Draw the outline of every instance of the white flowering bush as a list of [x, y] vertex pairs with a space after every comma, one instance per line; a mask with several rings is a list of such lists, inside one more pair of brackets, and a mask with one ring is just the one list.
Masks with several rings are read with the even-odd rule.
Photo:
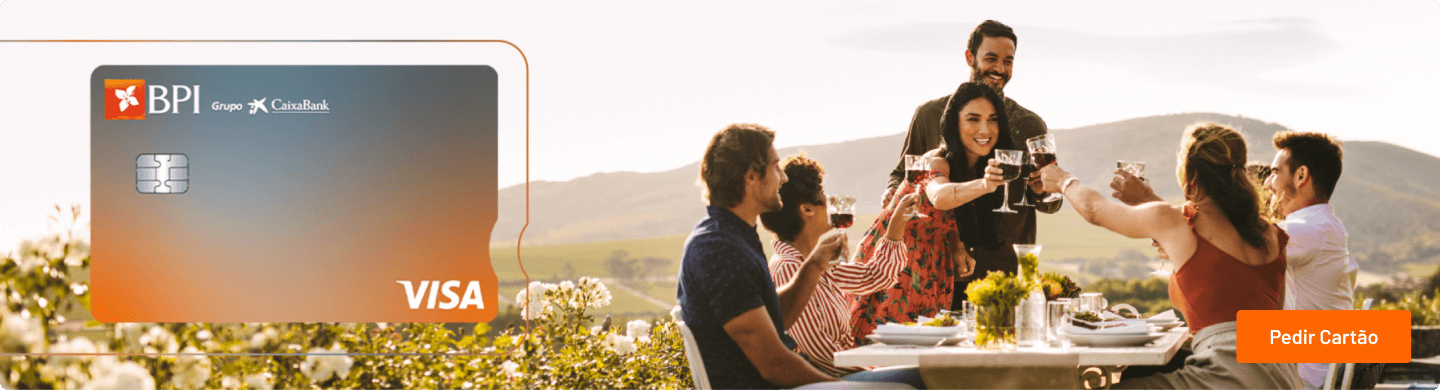
[[[0, 357], [0, 387], [74, 389], [175, 389], [198, 388], [249, 389], [392, 388], [508, 389], [551, 388], [693, 388], [679, 332], [672, 320], [641, 321], [595, 326], [596, 319], [585, 311], [610, 305], [611, 293], [598, 279], [585, 277], [556, 284], [533, 282], [515, 298], [521, 307], [513, 309], [529, 322], [529, 329], [512, 326], [490, 339], [488, 324], [475, 325], [473, 335], [460, 336], [442, 324], [237, 323], [77, 324], [61, 315], [78, 307], [89, 308], [88, 282], [75, 277], [89, 271], [89, 245], [67, 233], [22, 242], [17, 251], [0, 256], [0, 351], [11, 353], [51, 353], [46, 355]], [[264, 356], [206, 355], [223, 353], [274, 354]], [[79, 208], [71, 208], [71, 222], [79, 218]], [[142, 355], [94, 355], [115, 352]]]

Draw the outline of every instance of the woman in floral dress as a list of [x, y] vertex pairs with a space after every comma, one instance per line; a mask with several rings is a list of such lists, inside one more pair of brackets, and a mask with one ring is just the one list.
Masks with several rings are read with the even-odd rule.
[[[914, 193], [921, 195], [917, 211], [927, 216], [909, 221], [904, 240], [908, 260], [895, 285], [860, 297], [851, 305], [851, 329], [858, 345], [870, 344], [866, 338], [879, 324], [912, 322], [919, 316], [933, 316], [940, 310], [950, 309], [956, 277], [968, 275], [975, 261], [964, 252], [965, 242], [979, 244], [995, 242], [995, 217], [991, 211], [1001, 203], [1001, 196], [994, 191], [1003, 184], [997, 162], [991, 159], [994, 149], [1014, 149], [1011, 140], [1000, 131], [1008, 128], [1001, 98], [995, 90], [983, 83], [967, 82], [959, 87], [948, 102], [941, 121], [943, 142], [941, 147], [925, 154], [931, 168], [917, 178], [911, 178], [897, 190], [889, 204], [896, 204], [899, 198]], [[893, 208], [884, 210], [862, 240], [854, 260], [861, 261], [872, 258], [871, 253], [888, 228]]]

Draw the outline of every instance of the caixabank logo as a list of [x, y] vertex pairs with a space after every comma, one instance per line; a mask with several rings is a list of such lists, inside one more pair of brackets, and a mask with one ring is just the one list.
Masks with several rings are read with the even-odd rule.
[[105, 99], [105, 120], [145, 120], [147, 114], [179, 113], [182, 103], [191, 102], [191, 113], [200, 114], [200, 85], [175, 85], [167, 86], [159, 85], [147, 86], [145, 79], [105, 79], [103, 95]]

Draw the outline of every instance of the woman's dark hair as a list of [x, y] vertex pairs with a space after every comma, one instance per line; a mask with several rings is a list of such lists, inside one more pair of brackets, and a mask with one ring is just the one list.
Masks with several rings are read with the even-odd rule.
[[802, 204], [817, 205], [824, 208], [826, 202], [822, 183], [825, 172], [822, 166], [816, 161], [809, 158], [802, 152], [782, 159], [781, 166], [788, 178], [779, 191], [783, 206], [781, 210], [763, 213], [759, 216], [765, 228], [773, 232], [780, 240], [788, 243], [794, 241], [804, 226], [804, 221], [799, 212], [799, 208]]
[[1269, 225], [1261, 218], [1258, 190], [1246, 166], [1247, 147], [1243, 134], [1230, 127], [1213, 123], [1197, 123], [1185, 131], [1177, 162], [1177, 176], [1188, 197], [1194, 185], [1213, 201], [1247, 244], [1268, 254], [1264, 234]]
[[[1010, 130], [1003, 100], [998, 92], [987, 84], [976, 82], [968, 82], [960, 85], [947, 103], [939, 125], [942, 130], [942, 153], [950, 168], [948, 178], [953, 184], [981, 178], [995, 149], [1015, 149]], [[996, 234], [996, 215], [988, 210], [999, 207], [1003, 197], [998, 191], [984, 195], [953, 210], [962, 240], [966, 245], [995, 250], [1000, 244]], [[967, 103], [983, 97], [994, 106], [998, 119], [998, 132], [995, 136], [995, 145], [989, 153], [978, 158], [974, 166], [969, 165], [969, 153], [961, 141], [960, 126], [962, 120], [959, 113]]]

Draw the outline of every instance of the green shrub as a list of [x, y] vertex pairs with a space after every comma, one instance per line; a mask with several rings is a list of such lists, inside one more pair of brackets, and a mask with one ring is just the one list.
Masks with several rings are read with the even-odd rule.
[[[1154, 315], [1175, 308], [1168, 291], [1169, 285], [1166, 279], [1155, 277], [1145, 279], [1104, 279], [1093, 282], [1084, 288], [1086, 292], [1101, 292], [1111, 305], [1122, 303], [1130, 304], [1147, 316]], [[1178, 317], [1182, 315], [1179, 310], [1175, 310]]]
[[[1415, 291], [1407, 293], [1395, 300], [1382, 300], [1372, 303], [1371, 310], [1406, 310], [1411, 313], [1411, 326], [1440, 325], [1440, 289], [1428, 291]], [[1356, 308], [1359, 309], [1363, 302], [1363, 299], [1356, 299]]]
[[[364, 388], [693, 388], [679, 330], [671, 319], [637, 320], [604, 329], [589, 326], [595, 319], [585, 311], [609, 305], [609, 290], [595, 278], [582, 277], [578, 282], [532, 283], [528, 289], [536, 298], [527, 300], [524, 290], [516, 301], [528, 304], [518, 310], [530, 327], [510, 325], [496, 333], [486, 324], [476, 324], [461, 335], [442, 324], [241, 323], [87, 324], [80, 326], [62, 315], [79, 305], [88, 310], [88, 282], [74, 276], [89, 271], [89, 245], [69, 234], [22, 242], [17, 252], [0, 258], [0, 353], [136, 353], [141, 355], [81, 355], [13, 356], [0, 358], [0, 388], [106, 389], [203, 388], [257, 389]], [[277, 355], [205, 355], [201, 353], [241, 353]], [[515, 308], [504, 310], [514, 316]]]

